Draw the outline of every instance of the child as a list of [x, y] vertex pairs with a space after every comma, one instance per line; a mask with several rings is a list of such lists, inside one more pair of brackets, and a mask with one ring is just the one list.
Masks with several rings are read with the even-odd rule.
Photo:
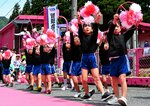
[[66, 42], [65, 35], [64, 37], [63, 41], [64, 40], [62, 49], [64, 62], [63, 65], [63, 70], [62, 68], [64, 80], [64, 84], [62, 88], [62, 90], [66, 90], [67, 88], [67, 76], [69, 75], [70, 77], [69, 70], [70, 72], [71, 60], [72, 62], [71, 53], [71, 47], [70, 43]]
[[101, 68], [102, 82], [105, 89], [105, 90], [109, 92], [108, 86], [107, 83], [107, 75], [109, 78], [110, 70], [110, 64], [109, 57], [108, 53], [109, 45], [106, 39], [107, 39], [105, 34], [103, 37], [103, 41], [101, 45], [99, 47], [99, 54], [100, 60]]
[[21, 58], [20, 54], [16, 54], [16, 61], [15, 59], [13, 64], [14, 66], [14, 70], [16, 74], [16, 79], [17, 79], [20, 72], [19, 73], [19, 69], [21, 64]]
[[42, 80], [44, 83], [45, 89], [44, 93], [51, 94], [52, 86], [51, 76], [53, 73], [51, 69], [50, 63], [51, 59], [51, 54], [53, 53], [54, 49], [52, 49], [51, 44], [45, 44], [45, 45], [40, 47], [41, 60], [42, 68]]
[[33, 60], [34, 62], [33, 57], [33, 48], [29, 48], [25, 50], [26, 62], [27, 66], [26, 64], [26, 68], [25, 72], [26, 78], [29, 84], [29, 88], [28, 86], [27, 90], [33, 90], [34, 79], [33, 76]]
[[80, 66], [82, 53], [80, 41], [79, 37], [77, 35], [73, 35], [73, 33], [70, 33], [70, 35], [71, 41], [70, 39], [71, 43], [71, 49], [72, 61], [73, 61], [71, 66], [70, 75], [71, 73], [71, 78], [72, 78], [74, 83], [74, 87], [77, 93], [73, 96], [76, 98], [77, 98], [81, 97], [81, 93], [79, 92], [81, 92], [78, 84], [78, 76], [81, 80], [81, 67]]
[[[116, 14], [115, 13], [114, 18], [110, 25], [108, 35], [108, 41], [110, 46], [109, 51], [109, 58], [111, 62], [111, 69], [110, 74], [112, 78], [112, 85], [116, 98], [109, 101], [107, 102], [110, 104], [114, 104], [112, 103], [117, 102], [117, 98], [118, 99], [118, 102], [123, 106], [127, 106], [127, 101], [126, 97], [127, 93], [127, 89], [126, 76], [130, 74], [131, 73], [129, 67], [129, 62], [127, 56], [127, 52], [126, 43], [132, 36], [136, 28], [137, 27], [133, 26], [125, 32], [126, 33], [121, 34], [121, 28], [120, 24], [118, 20], [118, 14]], [[121, 87], [121, 91], [122, 93], [121, 98], [119, 98], [118, 80], [120, 80]]]
[[34, 64], [33, 70], [34, 82], [36, 82], [37, 90], [39, 92], [41, 92], [42, 88], [41, 85], [42, 81], [41, 72], [41, 60], [40, 51], [40, 47], [38, 44], [33, 50], [33, 61], [34, 59], [33, 66]]
[[82, 83], [85, 93], [85, 95], [80, 99], [86, 100], [86, 99], [90, 100], [92, 95], [94, 94], [94, 92], [90, 92], [89, 94], [89, 90], [87, 82], [88, 80], [88, 75], [89, 71], [91, 73], [95, 83], [99, 90], [101, 91], [102, 95], [102, 101], [109, 99], [112, 96], [109, 93], [104, 91], [103, 86], [99, 78], [99, 72], [97, 63], [95, 53], [98, 46], [97, 43], [98, 28], [98, 24], [100, 17], [101, 14], [99, 12], [96, 17], [95, 22], [94, 22], [94, 18], [93, 21], [94, 23], [88, 22], [85, 21], [83, 25], [81, 25], [80, 14], [78, 13], [79, 32], [79, 36], [81, 44], [82, 54], [81, 62], [82, 76]]
[[11, 77], [11, 73], [9, 68], [11, 63], [11, 56], [12, 58], [11, 51], [10, 50], [6, 50], [2, 55], [3, 55], [3, 58], [0, 59], [2, 59], [3, 69], [2, 73], [3, 75], [3, 79], [6, 84], [7, 87], [10, 83], [11, 88], [12, 86], [13, 88], [13, 81]]

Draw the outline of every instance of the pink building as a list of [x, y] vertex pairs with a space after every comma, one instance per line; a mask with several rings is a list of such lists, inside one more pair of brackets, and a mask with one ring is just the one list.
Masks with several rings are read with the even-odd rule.
[[31, 31], [31, 29], [37, 26], [38, 25], [39, 25], [43, 26], [44, 22], [44, 18], [43, 16], [31, 15], [21, 15], [17, 16], [14, 20], [9, 23], [4, 27], [0, 30], [0, 48], [4, 47], [5, 46], [9, 48], [10, 49], [16, 49], [18, 52], [22, 47], [22, 36], [15, 36], [15, 33], [18, 33], [22, 31], [24, 27], [27, 27], [28, 30]]

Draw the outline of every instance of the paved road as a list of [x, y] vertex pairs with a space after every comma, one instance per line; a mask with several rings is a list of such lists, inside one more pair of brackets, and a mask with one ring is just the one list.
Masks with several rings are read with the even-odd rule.
[[[150, 88], [148, 87], [129, 87], [128, 90], [128, 97], [127, 95], [128, 101], [128, 106], [150, 106]], [[87, 104], [91, 104], [95, 106], [111, 106], [106, 103], [107, 102], [102, 102], [101, 99], [101, 94], [98, 92], [95, 93], [92, 97], [92, 101], [82, 101], [73, 97], [73, 96], [75, 93], [75, 92], [70, 90], [62, 91], [61, 88], [60, 88], [56, 85], [54, 85], [52, 91], [53, 89], [52, 94], [49, 95], [45, 94], [40, 94], [42, 95], [54, 97], [61, 98], [68, 100], [81, 102]], [[21, 90], [26, 92], [30, 92], [25, 90], [27, 88], [27, 84], [21, 84], [15, 83], [14, 87], [10, 88], [13, 89]], [[96, 88], [95, 87], [95, 85], [89, 85], [90, 89]], [[34, 91], [30, 91], [31, 93], [35, 93], [35, 94], [38, 92]], [[118, 105], [112, 105], [115, 106], [120, 106]]]

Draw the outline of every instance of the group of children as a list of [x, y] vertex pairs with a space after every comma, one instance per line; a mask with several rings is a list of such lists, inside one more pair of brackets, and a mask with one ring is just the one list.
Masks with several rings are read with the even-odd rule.
[[[63, 46], [63, 55], [64, 60], [63, 69], [64, 73], [68, 73], [68, 74], [73, 80], [75, 89], [78, 93], [73, 97], [79, 97], [84, 100], [86, 99], [90, 100], [92, 95], [96, 92], [93, 90], [90, 91], [88, 87], [88, 75], [91, 74], [94, 80], [94, 82], [100, 92], [101, 92], [102, 96], [102, 101], [108, 101], [109, 104], [113, 104], [118, 103], [122, 105], [123, 106], [127, 106], [127, 98], [126, 100], [127, 93], [127, 89], [126, 76], [130, 75], [131, 73], [129, 65], [129, 61], [127, 57], [127, 51], [126, 42], [130, 39], [138, 25], [136, 23], [124, 33], [121, 32], [121, 26], [119, 20], [119, 15], [115, 14], [113, 19], [110, 23], [109, 21], [109, 26], [108, 30], [103, 33], [103, 36], [100, 43], [98, 44], [97, 45], [98, 32], [99, 28], [98, 23], [100, 21], [96, 20], [99, 19], [101, 14], [99, 12], [97, 15], [95, 19], [94, 23], [90, 23], [81, 21], [80, 18], [81, 17], [79, 13], [78, 14], [78, 34], [73, 33], [71, 29], [70, 32], [69, 30], [70, 34], [71, 41], [69, 42], [66, 41]], [[80, 76], [82, 84], [85, 93], [82, 97], [81, 95], [79, 87], [77, 77]], [[99, 53], [101, 68], [101, 72], [99, 71], [98, 66], [97, 60], [95, 54], [96, 51], [99, 46]], [[107, 82], [107, 75], [109, 76], [110, 74], [110, 79], [114, 95], [111, 94], [108, 89]], [[118, 86], [120, 80], [121, 90], [121, 95], [119, 95], [119, 88]], [[99, 77], [100, 72], [102, 75], [102, 83]], [[64, 83], [66, 83], [66, 77], [64, 77]]]
[[[64, 35], [62, 50], [64, 63], [63, 64], [63, 69], [64, 85], [61, 90], [67, 90], [67, 80], [68, 76], [73, 82], [73, 86], [77, 93], [73, 96], [76, 98], [80, 98], [83, 100], [90, 100], [92, 96], [95, 92], [95, 90], [89, 90], [88, 83], [88, 76], [90, 73], [92, 77], [97, 88], [101, 92], [102, 96], [102, 101], [106, 101], [110, 104], [118, 103], [123, 106], [127, 106], [127, 98], [126, 100], [127, 93], [127, 89], [126, 76], [131, 73], [129, 67], [129, 62], [127, 58], [127, 52], [126, 43], [131, 37], [137, 25], [134, 25], [124, 33], [121, 32], [121, 27], [118, 14], [115, 14], [113, 20], [109, 24], [108, 30], [104, 32], [100, 42], [98, 44], [97, 42], [99, 30], [99, 21], [102, 13], [98, 12], [94, 20], [90, 22], [85, 20], [81, 20], [81, 16], [80, 13], [77, 13], [78, 27], [78, 33], [74, 33], [71, 29], [66, 32], [70, 37], [68, 41]], [[36, 43], [33, 48], [29, 48], [25, 49], [26, 63], [26, 68], [25, 72], [27, 81], [31, 85], [26, 89], [33, 90], [34, 83], [35, 83], [39, 92], [41, 92], [42, 88], [41, 86], [43, 81], [45, 89], [44, 93], [51, 94], [52, 88], [52, 81], [51, 77], [55, 72], [55, 60], [57, 51], [56, 50], [57, 46], [55, 42], [54, 44], [49, 43], [42, 45]], [[9, 58], [1, 58], [2, 63], [4, 68], [3, 73], [4, 77], [10, 74], [9, 67], [11, 61], [9, 56]], [[111, 83], [114, 95], [109, 92], [107, 84], [107, 75], [111, 75]], [[97, 60], [95, 53], [98, 47], [99, 49], [99, 53], [101, 68], [99, 72]], [[85, 93], [81, 96], [81, 90], [79, 86], [79, 78], [81, 82]], [[118, 87], [119, 81], [120, 79], [121, 91], [121, 98], [120, 96]], [[100, 74], [102, 74], [102, 82], [100, 79]], [[56, 75], [56, 77], [58, 84], [60, 83]], [[19, 68], [16, 64], [16, 71]], [[12, 83], [11, 79], [9, 79], [9, 82]]]

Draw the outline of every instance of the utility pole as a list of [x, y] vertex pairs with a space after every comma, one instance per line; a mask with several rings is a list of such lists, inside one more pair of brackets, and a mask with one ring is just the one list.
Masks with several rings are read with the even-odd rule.
[[71, 19], [76, 18], [77, 10], [77, 0], [72, 0], [72, 4], [71, 9], [72, 9], [71, 14]]

